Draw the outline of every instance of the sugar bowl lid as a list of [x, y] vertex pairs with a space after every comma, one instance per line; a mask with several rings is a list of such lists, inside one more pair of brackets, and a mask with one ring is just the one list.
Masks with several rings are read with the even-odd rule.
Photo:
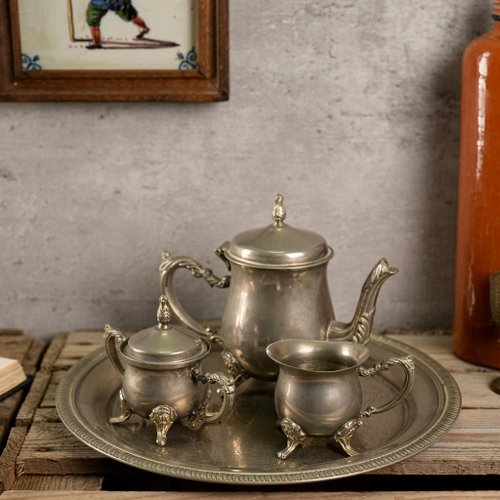
[[229, 261], [248, 266], [267, 269], [288, 269], [313, 267], [326, 262], [332, 258], [334, 252], [322, 236], [312, 231], [295, 228], [285, 223], [286, 213], [282, 194], [277, 194], [272, 214], [274, 223], [266, 227], [249, 230], [238, 234], [223, 250], [224, 255]]
[[161, 295], [157, 315], [158, 324], [136, 333], [129, 338], [122, 352], [126, 357], [133, 361], [157, 365], [164, 367], [182, 365], [192, 363], [204, 357], [210, 350], [210, 344], [194, 332], [183, 327], [170, 324], [171, 316], [167, 296]]

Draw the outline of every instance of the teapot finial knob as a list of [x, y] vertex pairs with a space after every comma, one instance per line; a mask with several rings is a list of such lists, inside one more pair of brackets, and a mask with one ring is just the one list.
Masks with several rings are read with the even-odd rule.
[[283, 195], [277, 194], [275, 197], [275, 202], [272, 214], [274, 221], [274, 225], [277, 227], [281, 227], [284, 225], [284, 221], [286, 217], [286, 211], [283, 202]]
[[157, 311], [157, 315], [158, 327], [163, 330], [168, 329], [171, 316], [170, 311], [169, 303], [167, 298], [165, 295], [161, 295], [159, 301], [159, 306]]

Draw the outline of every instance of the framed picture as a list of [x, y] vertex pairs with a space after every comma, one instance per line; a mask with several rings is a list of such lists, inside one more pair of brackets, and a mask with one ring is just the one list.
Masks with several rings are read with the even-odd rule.
[[0, 0], [0, 100], [9, 101], [173, 101], [196, 102], [223, 101], [229, 98], [228, 0]]

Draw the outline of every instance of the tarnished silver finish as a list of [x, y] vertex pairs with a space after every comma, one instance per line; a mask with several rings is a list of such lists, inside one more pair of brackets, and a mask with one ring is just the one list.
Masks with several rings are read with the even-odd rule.
[[[461, 402], [459, 389], [453, 377], [437, 362], [412, 347], [386, 337], [373, 335], [369, 344], [370, 365], [391, 357], [414, 355], [416, 376], [414, 387], [406, 399], [392, 410], [366, 422], [363, 431], [355, 434], [352, 443], [359, 454], [349, 458], [341, 451], [316, 438], [310, 447], [308, 442], [285, 461], [276, 458], [276, 450], [283, 447], [284, 435], [276, 424], [273, 396], [275, 384], [250, 379], [238, 387], [233, 411], [222, 425], [205, 425], [197, 433], [181, 425], [174, 425], [169, 432], [168, 446], [161, 448], [151, 439], [149, 422], [132, 416], [129, 425], [112, 426], [107, 423], [109, 410], [118, 415], [120, 410], [119, 397], [121, 378], [113, 368], [103, 348], [90, 354], [75, 365], [58, 385], [56, 396], [56, 406], [62, 421], [76, 437], [97, 451], [126, 464], [152, 472], [184, 479], [242, 485], [287, 484], [334, 479], [365, 473], [389, 466], [418, 453], [432, 444], [450, 429], [460, 410]], [[366, 405], [395, 398], [403, 378], [399, 370], [388, 370], [378, 377], [360, 377]], [[204, 368], [215, 373], [224, 368], [219, 352], [213, 352], [204, 359]]]
[[277, 453], [278, 458], [285, 460], [296, 448], [304, 442], [307, 436], [299, 425], [294, 422], [290, 417], [286, 417], [281, 420], [280, 425], [283, 432], [287, 438], [287, 444], [286, 448], [282, 450]]
[[171, 307], [181, 322], [200, 335], [210, 339], [217, 333], [208, 327], [205, 327], [191, 317], [183, 308], [173, 291], [173, 277], [175, 272], [179, 269], [188, 269], [194, 278], [203, 278], [211, 287], [222, 288], [227, 288], [230, 283], [230, 276], [218, 277], [208, 268], [204, 267], [192, 258], [180, 256], [181, 257], [174, 257], [167, 251], [163, 251], [161, 258], [161, 263], [159, 268], [160, 276], [160, 285], [162, 293], [168, 300]]
[[131, 416], [133, 412], [128, 406], [125, 399], [122, 388], [119, 393], [120, 415], [114, 417], [110, 417], [107, 421], [111, 424], [118, 424], [126, 422]]
[[351, 440], [355, 431], [364, 425], [364, 419], [368, 418], [373, 415], [385, 412], [392, 409], [406, 398], [413, 387], [415, 367], [413, 356], [407, 356], [405, 357], [394, 357], [382, 362], [376, 364], [370, 369], [364, 369], [361, 365], [358, 369], [358, 373], [361, 377], [374, 376], [375, 374], [386, 370], [393, 366], [400, 366], [404, 372], [404, 380], [399, 393], [392, 399], [383, 405], [378, 407], [370, 405], [355, 418], [348, 421], [336, 432], [334, 437], [348, 455], [353, 456], [359, 453], [351, 447]]
[[490, 275], [490, 307], [492, 316], [497, 326], [500, 326], [500, 272], [497, 272]]
[[[276, 411], [288, 441], [287, 448], [278, 453], [278, 458], [287, 458], [296, 446], [305, 440], [304, 435], [325, 437], [333, 436], [348, 455], [357, 454], [351, 446], [351, 439], [355, 430], [361, 426], [364, 420], [373, 414], [385, 412], [391, 409], [403, 400], [412, 388], [414, 377], [414, 367], [412, 357], [394, 357], [376, 364], [373, 368], [367, 370], [360, 366], [369, 358], [368, 347], [348, 342], [335, 342], [296, 340], [282, 340], [270, 345], [267, 349], [267, 353], [280, 367], [274, 398]], [[404, 382], [398, 394], [385, 404], [377, 408], [371, 405], [361, 413], [362, 390], [358, 376], [367, 377], [396, 365], [402, 367], [405, 374]]]
[[322, 236], [312, 231], [296, 228], [285, 223], [286, 213], [282, 195], [278, 194], [275, 199], [275, 204], [273, 210], [273, 224], [264, 227], [248, 230], [238, 234], [228, 243], [223, 246], [224, 255], [229, 262], [256, 268], [278, 270], [303, 269], [327, 263], [333, 256], [333, 251]]
[[284, 206], [284, 200], [283, 195], [277, 194], [275, 197], [275, 203], [272, 214], [274, 222], [275, 227], [283, 227], [286, 216], [286, 210]]
[[223, 339], [224, 349], [230, 351], [244, 370], [252, 377], [265, 380], [276, 380], [278, 367], [266, 354], [266, 347], [275, 341], [286, 338], [295, 338], [304, 339], [319, 338], [325, 340], [329, 323], [334, 317], [327, 284], [326, 264], [303, 270], [278, 271], [233, 265], [232, 270], [232, 282], [229, 292], [220, 329], [220, 335]]
[[166, 404], [165, 405], [161, 405], [154, 407], [149, 415], [149, 419], [155, 426], [157, 432], [156, 443], [159, 446], [165, 446], [167, 442], [166, 437], [167, 433], [178, 417], [176, 409]]
[[242, 383], [249, 378], [248, 373], [244, 370], [236, 359], [231, 352], [227, 351], [222, 351], [221, 354], [225, 366], [230, 375], [233, 377], [236, 387]]
[[[170, 325], [170, 316], [167, 298], [162, 295], [157, 315], [158, 325], [127, 337], [107, 324], [105, 330], [105, 343], [107, 355], [122, 379], [122, 386], [120, 390], [120, 414], [109, 418], [109, 423], [118, 424], [126, 422], [132, 413], [153, 421], [157, 430], [157, 443], [162, 447], [166, 442], [166, 433], [176, 419], [192, 419], [193, 412], [197, 414], [196, 423], [201, 424], [217, 421], [233, 404], [235, 386], [233, 380], [222, 373], [202, 373], [200, 366], [202, 360], [210, 352], [210, 345], [207, 340], [181, 327]], [[207, 397], [209, 383], [220, 383], [221, 407], [214, 413], [204, 413], [197, 408], [202, 407]]]
[[[286, 212], [282, 195], [277, 194], [273, 211], [273, 223], [267, 226], [242, 232], [218, 248], [216, 252], [231, 272], [231, 276], [219, 278], [208, 269], [189, 257], [172, 257], [170, 253], [164, 252], [160, 268], [162, 293], [168, 297], [173, 310], [183, 323], [202, 336], [221, 343], [226, 351], [230, 352], [248, 376], [265, 380], [275, 380], [278, 372], [277, 365], [266, 356], [265, 348], [276, 340], [295, 338], [301, 339], [346, 340], [362, 343], [368, 342], [371, 333], [376, 301], [382, 284], [398, 271], [383, 259], [374, 267], [364, 284], [356, 311], [350, 323], [336, 322], [327, 282], [327, 264], [333, 256], [333, 251], [322, 236], [314, 232], [295, 228], [285, 223]], [[177, 269], [188, 269], [196, 277], [203, 277], [212, 287], [225, 288], [231, 284], [219, 332], [205, 327], [188, 315], [177, 299], [173, 287], [173, 276]]]
[[214, 422], [220, 419], [225, 412], [233, 407], [235, 394], [235, 383], [232, 377], [228, 377], [222, 373], [203, 373], [196, 369], [192, 369], [192, 376], [195, 381], [204, 384], [217, 384], [221, 386], [216, 393], [223, 399], [218, 410], [214, 412], [209, 410], [208, 403], [208, 397], [199, 408], [192, 412], [188, 419], [191, 426], [196, 427], [202, 424]]
[[109, 324], [105, 324], [105, 329], [104, 337], [105, 343], [105, 347], [107, 354], [113, 365], [115, 369], [120, 375], [124, 375], [124, 369], [120, 359], [117, 352], [117, 348], [127, 341], [127, 337], [121, 332], [113, 328]]
[[398, 272], [398, 269], [389, 265], [386, 259], [381, 259], [372, 270], [363, 284], [358, 304], [353, 318], [351, 322], [347, 324], [335, 320], [331, 322], [328, 328], [327, 335], [327, 340], [352, 341], [364, 345], [368, 342], [372, 328], [375, 311], [375, 306], [381, 287], [385, 282], [389, 278]]

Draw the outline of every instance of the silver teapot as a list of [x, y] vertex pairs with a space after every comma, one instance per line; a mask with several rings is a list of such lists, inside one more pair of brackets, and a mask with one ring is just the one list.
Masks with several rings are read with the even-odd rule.
[[[328, 289], [326, 268], [334, 253], [323, 237], [312, 231], [295, 228], [285, 223], [286, 213], [281, 194], [275, 196], [272, 224], [265, 227], [242, 232], [215, 250], [216, 255], [222, 259], [231, 274], [220, 278], [192, 258], [183, 256], [175, 257], [168, 252], [163, 253], [160, 268], [162, 293], [169, 299], [172, 309], [184, 324], [201, 335], [222, 343], [225, 365], [238, 382], [250, 376], [265, 380], [276, 380], [279, 366], [266, 355], [266, 347], [273, 342], [284, 339], [309, 339], [353, 341], [364, 345], [368, 342], [373, 322], [376, 301], [382, 284], [391, 276], [398, 272], [396, 268], [390, 267], [385, 259], [381, 259], [369, 274], [362, 288], [358, 304], [352, 322], [344, 323], [336, 320]], [[211, 287], [224, 288], [231, 286], [219, 332], [206, 328], [186, 313], [173, 291], [173, 278], [175, 271], [182, 268], [189, 270], [195, 278], [203, 278]]]
[[[128, 337], [109, 325], [105, 326], [105, 347], [110, 360], [122, 379], [122, 386], [119, 393], [120, 407], [121, 414], [107, 419], [110, 424], [120, 424], [126, 422], [130, 417], [134, 413], [152, 422], [156, 429], [156, 443], [160, 446], [166, 446], [166, 434], [177, 419], [195, 430], [204, 424], [218, 421], [233, 404], [235, 388], [233, 379], [222, 373], [203, 373], [200, 362], [209, 354], [211, 345], [207, 340], [184, 328], [170, 324], [170, 313], [166, 297], [161, 296], [157, 316], [159, 322], [156, 326], [143, 330]], [[208, 384], [217, 384], [221, 386], [218, 392], [222, 399], [219, 409], [214, 412], [208, 410], [209, 393]]]

